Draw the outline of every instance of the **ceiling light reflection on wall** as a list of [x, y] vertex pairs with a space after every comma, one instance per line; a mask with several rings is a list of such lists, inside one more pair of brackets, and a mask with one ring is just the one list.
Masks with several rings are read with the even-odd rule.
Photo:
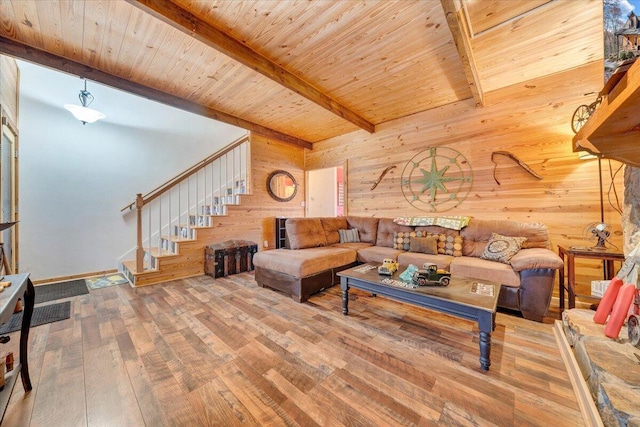
[[94, 98], [92, 94], [86, 89], [86, 80], [85, 78], [84, 86], [84, 90], [81, 90], [78, 97], [82, 106], [71, 104], [65, 104], [64, 107], [72, 113], [75, 118], [81, 121], [84, 125], [87, 123], [93, 123], [106, 117], [104, 114], [88, 107], [93, 102]]

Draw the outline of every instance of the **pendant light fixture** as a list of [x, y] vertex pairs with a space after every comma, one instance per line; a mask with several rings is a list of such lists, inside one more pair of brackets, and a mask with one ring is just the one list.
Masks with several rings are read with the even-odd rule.
[[65, 104], [64, 107], [72, 113], [75, 118], [81, 121], [84, 125], [87, 123], [93, 123], [106, 117], [104, 114], [88, 107], [94, 101], [94, 97], [87, 89], [86, 79], [84, 79], [84, 90], [81, 90], [78, 97], [82, 106], [71, 104]]

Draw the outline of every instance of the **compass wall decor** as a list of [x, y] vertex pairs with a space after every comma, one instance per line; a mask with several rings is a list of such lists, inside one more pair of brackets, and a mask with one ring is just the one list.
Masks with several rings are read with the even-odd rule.
[[401, 186], [404, 197], [415, 207], [423, 211], [436, 212], [446, 211], [453, 208], [462, 202], [470, 191], [473, 179], [472, 170], [468, 160], [459, 151], [446, 147], [432, 147], [415, 155], [406, 165], [402, 173]]

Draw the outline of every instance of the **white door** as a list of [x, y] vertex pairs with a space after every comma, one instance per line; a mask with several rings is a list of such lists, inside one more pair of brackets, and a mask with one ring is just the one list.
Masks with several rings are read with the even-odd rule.
[[306, 217], [335, 217], [344, 215], [344, 191], [343, 166], [342, 166], [307, 171], [306, 187], [307, 191], [306, 196]]

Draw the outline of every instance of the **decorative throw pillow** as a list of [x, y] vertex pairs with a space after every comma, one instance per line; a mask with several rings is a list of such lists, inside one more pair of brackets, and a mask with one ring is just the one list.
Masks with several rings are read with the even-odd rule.
[[462, 248], [463, 238], [460, 236], [456, 236], [441, 234], [440, 233], [438, 243], [438, 253], [457, 257], [462, 255]]
[[508, 264], [510, 260], [521, 248], [526, 239], [525, 237], [516, 237], [504, 236], [496, 233], [492, 233], [492, 236], [488, 242], [481, 256], [482, 259], [500, 262], [503, 263]]
[[429, 237], [410, 237], [410, 245], [409, 252], [415, 252], [434, 255], [438, 254], [438, 249], [437, 245], [438, 241], [438, 236], [433, 236]]
[[429, 233], [422, 231], [413, 231], [409, 232], [394, 232], [394, 243], [393, 248], [400, 250], [411, 251], [411, 238], [419, 237], [433, 237], [437, 243], [437, 254], [442, 254], [454, 256], [462, 256], [462, 248], [463, 238], [460, 236], [451, 236], [444, 234], [439, 234]]
[[394, 232], [393, 244], [393, 248], [399, 250], [403, 250], [408, 251], [410, 248], [410, 239], [413, 237], [424, 237], [424, 232], [409, 231], [411, 232]]
[[338, 230], [339, 236], [339, 242], [342, 243], [349, 243], [360, 242], [358, 229], [356, 228], [352, 228], [354, 229], [342, 229]]
[[436, 238], [438, 248], [437, 253], [457, 257], [462, 256], [463, 237], [459, 236], [455, 236], [443, 234], [426, 233], [426, 237], [432, 237]]

